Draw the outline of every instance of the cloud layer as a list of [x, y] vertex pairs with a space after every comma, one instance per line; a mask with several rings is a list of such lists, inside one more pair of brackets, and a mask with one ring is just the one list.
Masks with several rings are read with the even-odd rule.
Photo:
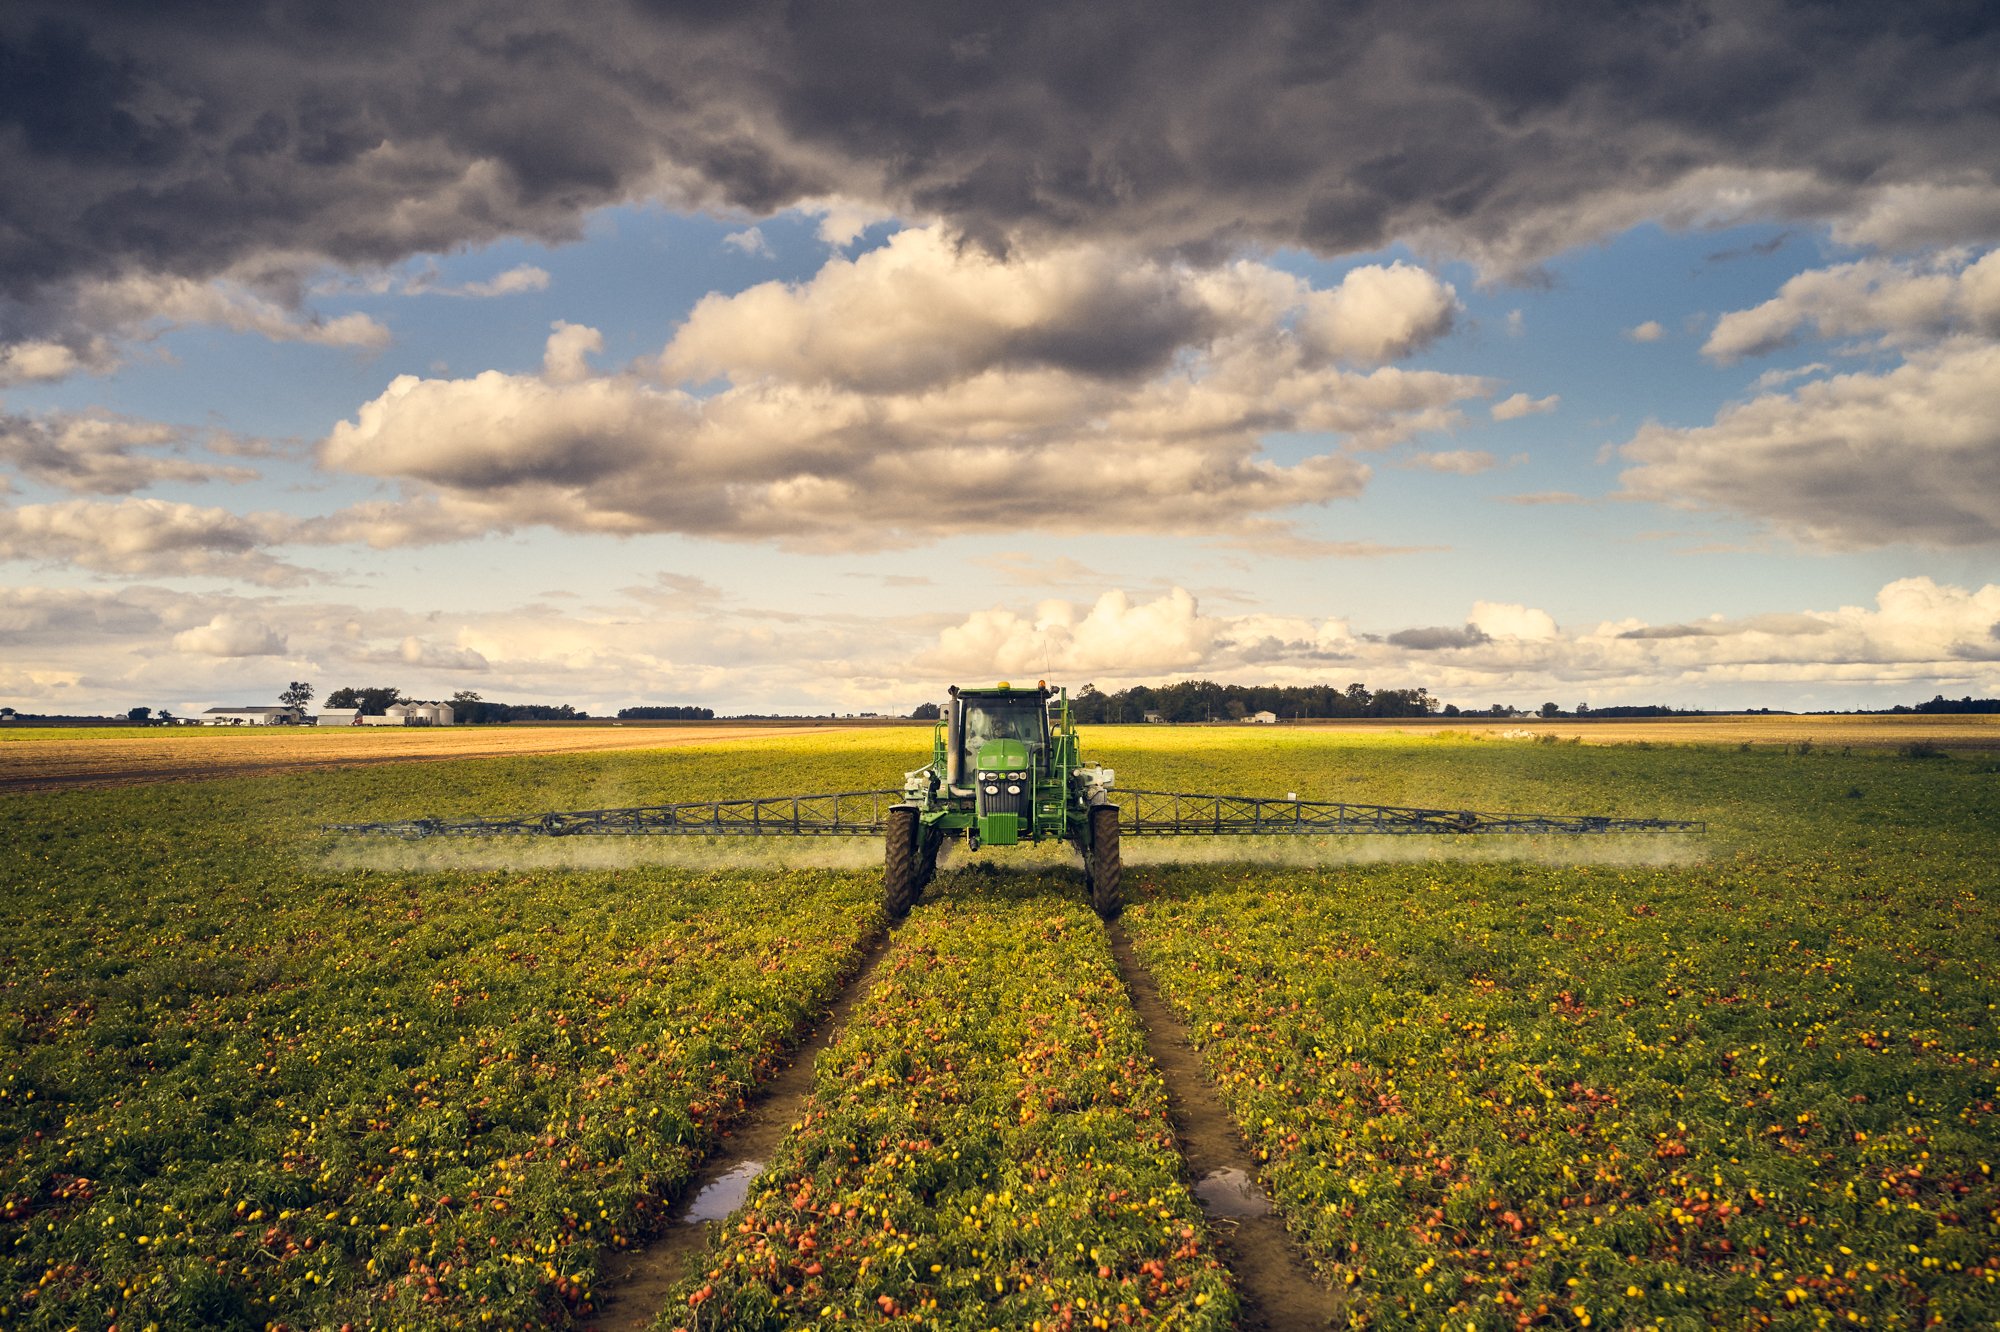
[[[701, 300], [661, 353], [658, 376], [592, 373], [586, 357], [602, 345], [595, 331], [562, 323], [550, 337], [541, 376], [489, 372], [457, 381], [403, 376], [328, 435], [320, 454], [329, 467], [435, 487], [446, 512], [498, 528], [537, 523], [594, 533], [675, 532], [857, 550], [964, 532], [1021, 530], [1196, 533], [1237, 538], [1285, 536], [1284, 511], [1358, 494], [1369, 469], [1349, 455], [1457, 423], [1460, 401], [1489, 391], [1480, 378], [1374, 364], [1418, 349], [1449, 332], [1456, 303], [1450, 287], [1412, 265], [1362, 266], [1326, 290], [1257, 262], [1202, 270], [1090, 245], [998, 259], [924, 227], [854, 259], [835, 258], [805, 284], [770, 283]], [[1262, 439], [1279, 431], [1324, 432], [1344, 446], [1285, 465], [1262, 454]]]
[[442, 698], [467, 687], [493, 698], [571, 702], [598, 712], [636, 702], [695, 702], [725, 708], [899, 709], [936, 696], [946, 682], [1026, 675], [1108, 687], [1171, 678], [1416, 687], [1465, 706], [1558, 701], [1748, 704], [1856, 694], [1883, 702], [2000, 690], [2000, 584], [1969, 590], [1918, 577], [1886, 584], [1871, 604], [1652, 625], [1635, 617], [1567, 627], [1532, 605], [1475, 601], [1458, 626], [1365, 629], [1346, 618], [1214, 613], [1183, 588], [1141, 598], [1116, 589], [1090, 599], [993, 606], [949, 622], [763, 612], [672, 574], [586, 604], [525, 604], [509, 612], [448, 613], [132, 585], [107, 589], [0, 587], [0, 693], [25, 711], [263, 701], [290, 679], [314, 679], [325, 690], [344, 684], [393, 683], [414, 696]]
[[994, 247], [1022, 237], [1121, 238], [1151, 249], [1279, 243], [1333, 255], [1423, 235], [1507, 265], [1528, 262], [1652, 217], [1690, 224], [1765, 215], [1830, 218], [1856, 243], [1891, 245], [1974, 239], [2000, 228], [1990, 71], [2000, 60], [2000, 26], [1978, 6], [1691, 4], [1626, 11], [1476, 0], [1330, 7], [1299, 0], [1228, 6], [1115, 1], [1081, 18], [1065, 5], [992, 11], [902, 0], [856, 10], [762, 4], [565, 9], [523, 3], [349, 4], [319, 21], [244, 22], [235, 9], [92, 9], [30, 0], [0, 19], [1, 274], [17, 301], [65, 283], [140, 273], [199, 280], [283, 256], [369, 267], [511, 235], [569, 237], [590, 208], [643, 195], [765, 212], [818, 199], [938, 219]]
[[1771, 301], [1720, 317], [1703, 351], [1718, 362], [1771, 353], [1806, 335], [1862, 340], [1840, 351], [1901, 355], [1893, 369], [1831, 375], [1823, 362], [1760, 377], [1758, 388], [1777, 388], [1802, 377], [1807, 382], [1726, 406], [1708, 426], [1681, 428], [1648, 423], [1622, 447], [1623, 457], [1635, 464], [1622, 475], [1626, 495], [1686, 507], [1743, 513], [1812, 546], [1856, 549], [1900, 543], [1946, 548], [2000, 545], [2000, 255], [1996, 250], [1978, 258], [1962, 251], [1917, 261], [1872, 259], [1804, 272], [1789, 279]]
[[1180, 588], [1146, 602], [1113, 590], [1087, 606], [1056, 598], [1024, 611], [1004, 607], [981, 611], [942, 631], [917, 664], [945, 679], [1010, 673], [1092, 680], [1101, 687], [1173, 676], [1304, 683], [1357, 679], [1379, 686], [1427, 686], [1435, 696], [1483, 705], [1489, 695], [1518, 702], [1526, 695], [1581, 693], [1597, 701], [1736, 697], [1776, 685], [1778, 693], [1821, 684], [1923, 688], [1961, 684], [1991, 691], [2000, 680], [2000, 584], [1969, 591], [1920, 577], [1885, 585], [1873, 605], [1652, 627], [1632, 618], [1565, 630], [1545, 610], [1512, 603], [1475, 601], [1463, 625], [1362, 633], [1344, 618], [1316, 620], [1267, 615], [1206, 615], [1193, 596]]

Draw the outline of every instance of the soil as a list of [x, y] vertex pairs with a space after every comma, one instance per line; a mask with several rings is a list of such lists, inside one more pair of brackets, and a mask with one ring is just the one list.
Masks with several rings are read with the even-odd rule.
[[799, 1117], [813, 1084], [815, 1059], [829, 1044], [853, 1007], [866, 993], [888, 946], [886, 932], [872, 940], [854, 972], [811, 1035], [793, 1053], [789, 1062], [759, 1088], [752, 1102], [705, 1165], [676, 1197], [664, 1229], [644, 1246], [607, 1254], [597, 1310], [587, 1326], [600, 1332], [643, 1332], [653, 1326], [668, 1296], [706, 1252], [717, 1225], [740, 1205], [781, 1139]]
[[1148, 1052], [1165, 1080], [1170, 1116], [1198, 1198], [1202, 1202], [1222, 1257], [1235, 1277], [1245, 1307], [1239, 1326], [1245, 1332], [1290, 1332], [1345, 1324], [1344, 1300], [1315, 1277], [1255, 1180], [1254, 1158], [1208, 1079], [1179, 1018], [1165, 1002], [1134, 951], [1122, 923], [1109, 926], [1113, 955], [1146, 1035]]

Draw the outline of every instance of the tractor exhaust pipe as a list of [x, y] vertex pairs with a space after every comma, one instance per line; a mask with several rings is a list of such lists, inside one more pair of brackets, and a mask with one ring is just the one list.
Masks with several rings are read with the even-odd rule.
[[946, 769], [946, 787], [964, 786], [964, 737], [965, 727], [964, 704], [958, 695], [958, 686], [951, 686], [948, 706], [946, 738], [947, 744]]

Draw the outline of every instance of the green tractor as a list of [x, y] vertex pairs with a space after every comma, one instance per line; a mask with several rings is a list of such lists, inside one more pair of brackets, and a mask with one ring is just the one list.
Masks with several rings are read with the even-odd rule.
[[1056, 840], [1071, 843], [1082, 856], [1092, 906], [1106, 920], [1116, 915], [1120, 905], [1120, 810], [1112, 797], [1113, 771], [1083, 761], [1065, 690], [1052, 690], [1044, 681], [1025, 689], [1003, 682], [992, 688], [950, 688], [950, 700], [934, 727], [932, 764], [905, 774], [905, 800], [887, 811], [884, 900], [892, 919], [905, 915], [934, 875], [942, 847], [948, 839], [962, 840], [969, 849]]
[[1300, 799], [1297, 792], [1252, 797], [1115, 788], [1113, 770], [1083, 760], [1066, 693], [1039, 681], [1032, 689], [1002, 683], [989, 688], [950, 688], [950, 701], [934, 729], [931, 764], [906, 774], [904, 788], [771, 796], [539, 814], [331, 825], [327, 831], [407, 838], [540, 836], [881, 837], [885, 842], [884, 905], [892, 921], [906, 915], [932, 879], [945, 841], [959, 838], [970, 849], [1065, 841], [1081, 853], [1091, 904], [1107, 920], [1121, 907], [1120, 837], [1427, 835], [1577, 835], [1705, 831], [1702, 823], [1646, 817], [1497, 813]]

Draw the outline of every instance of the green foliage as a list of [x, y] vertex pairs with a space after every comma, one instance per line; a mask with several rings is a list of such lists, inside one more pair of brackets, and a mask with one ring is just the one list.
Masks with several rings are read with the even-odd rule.
[[7, 975], [0, 1044], [0, 1326], [322, 1326], [566, 1321], [587, 1299], [602, 1248], [642, 1235], [776, 1054], [831, 993], [878, 916], [872, 876], [807, 872], [772, 878], [643, 867], [619, 872], [337, 873], [321, 868], [310, 824], [329, 815], [382, 810], [463, 784], [485, 800], [538, 803], [537, 763], [438, 764], [309, 777], [15, 798], [22, 835], [6, 849], [0, 947]]
[[[1133, 785], [1401, 804], [1707, 818], [1706, 842], [1482, 839], [1253, 844], [1127, 841], [1128, 926], [1167, 998], [1183, 1012], [1291, 1227], [1365, 1323], [1635, 1327], [1993, 1324], [2000, 1237], [1995, 845], [2000, 811], [1991, 762], [1813, 750], [1519, 744], [1243, 729], [1086, 732], [1083, 750]], [[833, 991], [880, 920], [876, 872], [697, 869], [698, 847], [594, 845], [633, 858], [622, 870], [557, 868], [565, 841], [481, 849], [491, 869], [414, 869], [417, 847], [335, 848], [313, 830], [325, 822], [560, 809], [880, 786], [927, 757], [924, 732], [898, 729], [672, 749], [414, 764], [11, 798], [0, 866], [0, 1326], [524, 1325], [582, 1322], [604, 1247], [643, 1238], [744, 1093]], [[1120, 1299], [1183, 1325], [1226, 1325], [1234, 1306], [1163, 1129], [1161, 1090], [1072, 868], [1041, 847], [950, 870], [894, 937], [885, 970], [817, 1069], [815, 1100], [669, 1322], [812, 1325], [822, 1308], [880, 1322], [884, 1298], [947, 1327], [1117, 1324]]]
[[[1183, 1013], [1292, 1228], [1363, 1321], [1494, 1327], [1552, 1322], [1612, 1326], [1990, 1326], [2000, 1315], [2000, 1195], [1995, 1186], [2000, 1053], [1993, 960], [1999, 904], [1990, 855], [2000, 811], [1991, 783], [1878, 755], [1786, 763], [1716, 751], [1466, 746], [1399, 753], [1446, 805], [1477, 784], [1521, 793], [1505, 803], [1569, 808], [1633, 802], [1716, 821], [1709, 861], [1694, 866], [1408, 863], [1291, 871], [1246, 867], [1127, 872], [1128, 924], [1164, 992]], [[1361, 750], [1357, 787], [1379, 779]]]
[[1072, 698], [1073, 715], [1080, 724], [1143, 722], [1148, 713], [1157, 713], [1162, 721], [1187, 723], [1235, 719], [1260, 711], [1269, 711], [1286, 720], [1301, 718], [1424, 717], [1437, 711], [1439, 703], [1422, 688], [1373, 690], [1358, 682], [1341, 689], [1333, 686], [1254, 686], [1224, 685], [1209, 681], [1190, 681], [1161, 686], [1136, 686], [1107, 695], [1086, 684]]
[[397, 688], [391, 687], [344, 687], [328, 695], [323, 704], [329, 708], [358, 708], [364, 715], [384, 716], [388, 706], [407, 701]]
[[940, 880], [944, 900], [918, 910], [898, 932], [871, 990], [819, 1064], [806, 1112], [711, 1253], [663, 1311], [660, 1327], [782, 1329], [835, 1320], [908, 1320], [943, 1329], [1103, 1326], [1094, 1319], [1219, 1330], [1232, 1326], [1236, 1302], [1210, 1246], [1166, 1122], [1164, 1090], [1114, 969], [1101, 928], [1066, 881], [964, 872]]

